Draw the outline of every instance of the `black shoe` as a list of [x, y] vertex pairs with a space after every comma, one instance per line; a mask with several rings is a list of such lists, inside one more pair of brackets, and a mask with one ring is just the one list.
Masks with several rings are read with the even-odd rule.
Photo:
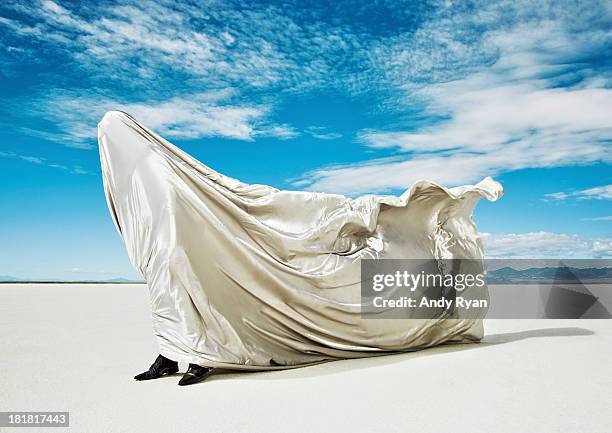
[[178, 383], [178, 385], [182, 386], [194, 384], [202, 381], [209, 377], [214, 368], [204, 367], [194, 364], [189, 364], [189, 367], [187, 371], [183, 376]]
[[138, 381], [155, 379], [161, 377], [165, 375], [172, 374], [178, 372], [178, 363], [167, 358], [161, 355], [159, 355], [155, 361], [151, 366], [148, 371], [142, 373], [135, 376], [134, 379]]

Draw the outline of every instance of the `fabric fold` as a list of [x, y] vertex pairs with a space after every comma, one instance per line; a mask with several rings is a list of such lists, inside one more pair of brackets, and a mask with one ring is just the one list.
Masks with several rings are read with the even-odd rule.
[[149, 286], [154, 330], [162, 354], [170, 359], [214, 367], [245, 369], [270, 369], [289, 368], [336, 359], [355, 358], [424, 348], [443, 343], [477, 341], [484, 335], [480, 319], [404, 319], [380, 320], [364, 317], [360, 307], [360, 260], [399, 258], [439, 259], [460, 258], [482, 260], [483, 248], [472, 218], [472, 210], [481, 196], [494, 202], [503, 194], [502, 186], [489, 177], [475, 185], [448, 189], [427, 181], [417, 182], [401, 196], [366, 195], [355, 199], [335, 194], [279, 190], [270, 186], [246, 184], [214, 171], [138, 123], [126, 113], [115, 111], [106, 114], [97, 128], [105, 194], [113, 220], [125, 244], [130, 259]]

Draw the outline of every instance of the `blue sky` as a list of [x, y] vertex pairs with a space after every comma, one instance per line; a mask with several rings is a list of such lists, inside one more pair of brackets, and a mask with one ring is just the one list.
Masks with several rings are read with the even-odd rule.
[[135, 276], [110, 218], [103, 195], [96, 140], [96, 125], [106, 110], [122, 109], [216, 170], [246, 182], [270, 184], [282, 188], [328, 191], [355, 196], [364, 193], [400, 193], [418, 179], [429, 179], [450, 186], [476, 182], [489, 174], [503, 183], [507, 193], [498, 203], [480, 203], [475, 215], [490, 257], [610, 257], [612, 253], [612, 152], [612, 5], [605, 1], [389, 2], [279, 2], [75, 2], [48, 0], [4, 3], [0, 7], [0, 82], [2, 121], [0, 136], [0, 274], [26, 278], [95, 279]]

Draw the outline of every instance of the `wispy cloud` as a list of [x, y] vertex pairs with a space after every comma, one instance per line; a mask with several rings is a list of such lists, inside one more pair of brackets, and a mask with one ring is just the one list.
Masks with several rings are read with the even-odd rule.
[[258, 136], [264, 136], [288, 139], [296, 137], [300, 133], [289, 125], [273, 123], [266, 119], [271, 107], [264, 105], [252, 105], [232, 101], [234, 92], [227, 90], [190, 95], [189, 98], [175, 97], [167, 101], [121, 102], [107, 97], [90, 94], [77, 94], [73, 92], [53, 92], [32, 104], [31, 116], [43, 116], [53, 122], [55, 130], [47, 129], [43, 131], [29, 130], [28, 133], [61, 143], [69, 147], [88, 149], [95, 147], [96, 127], [105, 112], [112, 110], [121, 110], [131, 114], [145, 125], [163, 136], [171, 138], [188, 139], [206, 137], [220, 137], [251, 141]]
[[335, 140], [341, 138], [343, 135], [339, 133], [330, 131], [326, 127], [316, 126], [311, 126], [305, 129], [307, 133], [314, 138], [322, 140]]
[[[380, 42], [373, 52], [385, 77], [403, 91], [393, 101], [395, 111], [405, 110], [408, 120], [406, 129], [369, 128], [358, 132], [358, 139], [370, 149], [396, 153], [396, 157], [322, 168], [305, 174], [303, 178], [312, 190], [340, 191], [352, 194], [406, 188], [415, 180], [426, 178], [452, 185], [475, 181], [484, 176], [522, 169], [582, 164], [612, 160], [612, 92], [608, 81], [594, 75], [587, 57], [598, 53], [612, 38], [612, 31], [585, 27], [578, 34], [572, 25], [590, 26], [592, 22], [548, 17], [510, 27], [495, 27], [479, 36], [468, 32], [475, 21], [488, 20], [484, 9], [475, 17], [457, 16], [451, 27], [455, 33], [466, 29], [467, 36], [450, 33], [447, 21], [443, 19], [435, 30], [432, 23], [413, 35], [407, 35]], [[585, 57], [585, 64], [575, 62], [579, 56]], [[424, 80], [429, 72], [434, 78]]]
[[[66, 60], [89, 89], [114, 89], [84, 96], [74, 92], [71, 100], [59, 91], [45, 93], [48, 110], [39, 114], [58, 123], [58, 133], [34, 131], [75, 147], [91, 147], [95, 123], [105, 109], [125, 109], [162, 134], [176, 138], [217, 136], [246, 140], [267, 137], [289, 139], [302, 135], [324, 140], [340, 139], [340, 133], [317, 126], [299, 130], [286, 122], [274, 122], [276, 99], [324, 89], [351, 95], [369, 94], [373, 111], [380, 109], [388, 120], [369, 125], [357, 133], [357, 139], [375, 158], [357, 163], [347, 154], [348, 163], [314, 169], [295, 182], [310, 189], [354, 194], [405, 188], [422, 177], [450, 185], [475, 181], [484, 176], [527, 168], [609, 162], [612, 127], [612, 90], [609, 75], [597, 70], [612, 46], [608, 7], [605, 2], [574, 3], [521, 1], [475, 2], [468, 7], [459, 2], [441, 2], [419, 8], [401, 2], [379, 5], [339, 3], [319, 8], [284, 8], [255, 2], [235, 7], [230, 3], [181, 4], [164, 0], [81, 6], [49, 0], [11, 5], [13, 15], [0, 19], [0, 26], [10, 34], [9, 45], [28, 38]], [[386, 28], [375, 20], [363, 18], [382, 14], [393, 26]], [[230, 92], [234, 97], [206, 100], [215, 92]]]
[[485, 233], [481, 235], [485, 248], [485, 254], [489, 258], [612, 258], [612, 238], [587, 238], [575, 235], [544, 232], [532, 232], [530, 233], [493, 234]]
[[584, 220], [589, 221], [612, 221], [612, 216], [602, 216], [602, 217], [584, 218]]
[[326, 127], [309, 127], [302, 131], [286, 123], [277, 124], [269, 120], [269, 114], [273, 109], [268, 105], [245, 104], [235, 100], [236, 91], [229, 89], [191, 95], [187, 98], [175, 97], [166, 101], [157, 101], [122, 103], [106, 97], [89, 94], [80, 95], [73, 92], [54, 92], [41, 98], [35, 102], [30, 110], [33, 116], [43, 116], [54, 121], [56, 132], [48, 129], [43, 131], [21, 128], [25, 133], [61, 143], [69, 147], [87, 149], [95, 148], [96, 125], [106, 111], [119, 110], [129, 113], [145, 125], [163, 136], [180, 139], [188, 139], [206, 137], [221, 137], [248, 141], [252, 141], [259, 137], [271, 137], [283, 140], [289, 140], [305, 134], [321, 140], [335, 140], [342, 137], [342, 134], [328, 131]]
[[37, 165], [43, 166], [61, 170], [69, 173], [76, 174], [94, 174], [90, 171], [83, 169], [80, 165], [75, 165], [69, 166], [49, 161], [48, 159], [40, 156], [22, 155], [12, 152], [0, 151], [0, 158], [9, 158], [21, 160], [30, 163]]
[[576, 191], [559, 192], [549, 193], [544, 196], [546, 200], [551, 200], [558, 201], [573, 198], [580, 200], [612, 200], [612, 185], [605, 185]]
[[[82, 8], [83, 15], [68, 9], [50, 0], [44, 0], [27, 6], [23, 4], [15, 7], [17, 11], [36, 20], [32, 26], [25, 26], [13, 20], [4, 19], [2, 23], [20, 35], [39, 38], [45, 43], [69, 47], [74, 58], [84, 66], [94, 71], [107, 73], [109, 68], [115, 68], [114, 76], [120, 77], [121, 72], [134, 72], [143, 77], [155, 72], [160, 64], [170, 68], [197, 74], [207, 78], [217, 75], [238, 77], [240, 73], [248, 73], [251, 66], [260, 66], [249, 74], [256, 72], [259, 80], [275, 80], [272, 66], [279, 61], [272, 51], [268, 53], [268, 58], [262, 59], [257, 47], [245, 54], [243, 63], [237, 59], [227, 60], [230, 47], [234, 41], [227, 32], [222, 33], [199, 31], [189, 25], [189, 19], [206, 21], [209, 16], [203, 11], [195, 15], [171, 8], [163, 3], [143, 2], [129, 2], [123, 5], [112, 5], [104, 10], [98, 9], [94, 12], [97, 16], [86, 15], [87, 9]], [[139, 59], [136, 65], [132, 64], [133, 59]], [[263, 54], [265, 47], [258, 47]], [[189, 12], [199, 12], [194, 9]]]
[[[307, 12], [288, 13], [274, 6], [253, 4], [238, 8], [214, 3], [195, 5], [167, 1], [145, 2], [130, 1], [102, 6], [66, 4], [50, 0], [42, 0], [32, 3], [5, 5], [12, 10], [11, 18], [0, 17], [0, 30], [10, 35], [9, 41], [18, 44], [25, 39], [37, 41], [23, 46], [38, 50], [42, 47], [75, 66], [70, 69], [89, 90], [84, 92], [74, 91], [71, 99], [58, 88], [39, 97], [33, 114], [56, 122], [60, 129], [57, 133], [30, 129], [29, 133], [79, 148], [92, 148], [92, 130], [106, 109], [124, 109], [160, 133], [175, 138], [191, 138], [213, 136], [250, 140], [256, 137], [275, 137], [286, 141], [300, 134], [293, 126], [271, 120], [271, 103], [275, 98], [271, 92], [298, 92], [329, 82], [333, 62], [337, 62], [338, 54], [352, 50], [358, 42], [355, 35], [336, 26], [310, 19], [297, 25], [296, 20]], [[230, 93], [241, 101], [207, 100], [210, 94]], [[97, 95], [91, 95], [94, 88], [105, 89]], [[318, 138], [330, 139], [335, 137], [329, 133]], [[65, 113], [75, 109], [79, 113]]]
[[263, 124], [258, 127], [257, 131], [253, 132], [255, 136], [270, 137], [274, 137], [279, 139], [284, 140], [292, 139], [299, 136], [300, 132], [295, 128], [287, 124], [273, 125], [275, 124], [267, 125]]
[[203, 94], [196, 95], [188, 100], [181, 98], [174, 98], [168, 101], [155, 104], [144, 104], [134, 103], [117, 106], [120, 109], [129, 112], [156, 131], [163, 135], [180, 138], [194, 138], [208, 136], [218, 136], [246, 140], [252, 140], [255, 122], [263, 117], [267, 109], [265, 107], [244, 105], [220, 105], [216, 95]]
[[242, 86], [260, 88], [278, 85], [287, 88], [307, 88], [327, 81], [338, 53], [351, 51], [359, 42], [353, 32], [316, 20], [306, 20], [298, 24], [295, 20], [308, 16], [313, 12], [297, 8], [287, 10], [272, 5], [244, 4], [239, 7], [215, 2], [192, 4], [163, 1], [129, 1], [97, 7], [93, 5], [87, 7], [65, 6], [51, 0], [44, 0], [28, 4], [13, 5], [13, 9], [28, 19], [23, 22], [3, 17], [0, 23], [21, 37], [38, 38], [43, 43], [69, 49], [70, 56], [86, 69], [98, 76], [111, 76], [121, 81], [132, 81], [132, 85], [140, 85], [165, 79], [180, 79], [182, 75], [196, 80], [205, 88]]

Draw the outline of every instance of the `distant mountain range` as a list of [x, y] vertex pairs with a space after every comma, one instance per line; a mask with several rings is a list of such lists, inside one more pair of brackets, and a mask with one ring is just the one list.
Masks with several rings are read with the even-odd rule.
[[585, 268], [563, 267], [552, 267], [530, 268], [522, 270], [517, 270], [511, 267], [504, 267], [487, 273], [487, 282], [490, 284], [527, 284], [531, 283], [536, 284], [565, 283], [570, 284], [585, 283], [612, 283], [612, 268]]
[[[548, 267], [537, 267], [521, 270], [517, 270], [511, 267], [505, 267], [487, 272], [487, 280], [488, 284], [543, 284], [558, 283], [575, 284], [579, 283], [612, 284], [612, 268], [607, 267], [601, 268]], [[87, 280], [65, 281], [50, 279], [39, 279], [35, 280], [19, 278], [5, 275], [0, 275], [0, 283], [24, 283], [28, 282], [47, 283], [142, 283], [145, 281], [139, 280], [133, 280], [122, 278], [116, 278], [105, 280]]]

